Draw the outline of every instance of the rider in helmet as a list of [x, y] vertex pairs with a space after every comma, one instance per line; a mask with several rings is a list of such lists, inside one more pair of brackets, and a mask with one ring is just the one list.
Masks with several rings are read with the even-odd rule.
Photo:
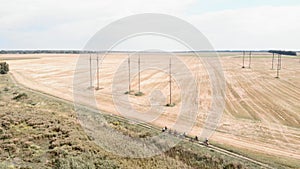
[[209, 144], [208, 138], [205, 138], [204, 144], [208, 146]]

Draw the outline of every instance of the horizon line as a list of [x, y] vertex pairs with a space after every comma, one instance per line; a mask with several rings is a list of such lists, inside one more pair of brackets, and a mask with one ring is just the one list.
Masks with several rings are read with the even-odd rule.
[[96, 53], [94, 52], [101, 53], [107, 53], [113, 52], [120, 53], [124, 52], [131, 53], [168, 53], [172, 52], [177, 53], [198, 52], [260, 52], [279, 51], [287, 51], [300, 52], [300, 49], [292, 50], [288, 50], [268, 49], [252, 49], [254, 50], [248, 49], [228, 49], [208, 50], [179, 50], [167, 51], [155, 50], [149, 51], [129, 50], [93, 50], [73, 49], [1, 49], [0, 52], [0, 54], [4, 52], [81, 52], [79, 53], [85, 52], [83, 53], [87, 52]]

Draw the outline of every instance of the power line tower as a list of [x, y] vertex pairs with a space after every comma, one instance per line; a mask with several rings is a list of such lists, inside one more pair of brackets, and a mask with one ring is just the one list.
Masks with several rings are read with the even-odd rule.
[[277, 74], [276, 78], [279, 78], [279, 71], [281, 68], [281, 54], [278, 54], [277, 68]]
[[272, 71], [274, 68], [274, 61], [275, 53], [273, 51], [272, 64]]
[[243, 51], [243, 64], [242, 68], [245, 68], [245, 51]]
[[281, 71], [282, 59], [282, 54], [280, 54], [280, 58], [279, 56], [280, 59], [279, 64], [279, 68]]
[[141, 92], [141, 67], [140, 69], [141, 61], [140, 54], [138, 54], [138, 92], [135, 93], [135, 96], [143, 96], [144, 94], [145, 93]]
[[170, 96], [169, 101], [170, 106], [172, 103], [172, 88], [171, 90], [172, 86], [171, 72], [172, 74], [171, 69], [171, 65], [172, 67], [171, 62], [171, 56], [169, 59], [169, 92]]
[[128, 55], [128, 84], [129, 82], [128, 87], [128, 94], [132, 93], [131, 92], [131, 72], [130, 65], [131, 67], [130, 60], [130, 55]]
[[251, 67], [252, 56], [252, 52], [250, 50], [249, 57], [249, 70]]
[[97, 52], [97, 85], [96, 90], [97, 90], [101, 89], [99, 87], [99, 57]]
[[140, 74], [140, 53], [138, 56], [138, 92], [141, 93], [140, 86], [141, 81]]
[[169, 58], [169, 96], [170, 94], [169, 101], [169, 105], [172, 106], [172, 76], [171, 78], [172, 70], [172, 64], [171, 55]]
[[89, 63], [90, 73], [90, 88], [94, 87], [93, 86], [92, 72], [92, 57], [90, 52], [89, 57], [90, 55], [89, 59]]

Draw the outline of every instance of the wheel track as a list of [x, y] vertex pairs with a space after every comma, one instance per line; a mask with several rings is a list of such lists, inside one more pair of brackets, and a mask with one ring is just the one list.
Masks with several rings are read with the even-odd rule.
[[[292, 97], [291, 93], [294, 94], [293, 92], [288, 92], [280, 90], [283, 88], [288, 88], [286, 87], [279, 87], [276, 85], [268, 81], [267, 82], [268, 85], [266, 85], [265, 81], [261, 80], [257, 81], [256, 84], [258, 84], [263, 88], [268, 91], [269, 91], [268, 94], [267, 94], [260, 92], [259, 93], [260, 95], [258, 96], [265, 96], [260, 98], [262, 99], [259, 100], [263, 99], [268, 102], [264, 102], [266, 103], [264, 104], [269, 106], [263, 106], [266, 108], [270, 107], [274, 107], [273, 101], [267, 101], [266, 98], [270, 98], [270, 94], [271, 95], [275, 96], [275, 98], [280, 98], [284, 97], [281, 95], [277, 95], [278, 91], [286, 94], [286, 98], [290, 99]], [[289, 117], [292, 115], [285, 113], [290, 111], [279, 110], [282, 109], [286, 109], [281, 106], [276, 106], [278, 107], [276, 113], [273, 109], [272, 111], [278, 116], [278, 114], [280, 114], [279, 116], [282, 116], [278, 118], [284, 117], [289, 119], [289, 122], [294, 121], [294, 117]], [[295, 98], [294, 102], [298, 102], [299, 100], [300, 99], [296, 99], [297, 97]], [[293, 113], [294, 115], [298, 116], [300, 115], [296, 115], [298, 114]], [[257, 92], [259, 91], [254, 90]], [[268, 86], [270, 87], [265, 87]], [[300, 122], [295, 122], [298, 123]], [[274, 98], [273, 96], [272, 98]], [[274, 92], [275, 91], [277, 92]]]
[[[284, 133], [283, 128], [278, 129], [281, 131], [279, 131], [282, 136], [283, 136], [285, 140], [288, 140], [283, 133]], [[259, 80], [258, 84], [259, 82], [263, 87], [265, 85], [262, 85], [262, 84]], [[269, 128], [271, 127], [269, 123], [266, 124], [270, 127]], [[257, 97], [256, 99], [254, 95], [254, 98], [257, 102]], [[271, 102], [267, 101], [268, 104], [271, 104], [269, 103]], [[244, 77], [243, 77], [244, 79], [246, 78]], [[249, 88], [249, 87], [248, 86], [248, 88]], [[248, 91], [248, 93], [249, 93], [249, 92]], [[251, 95], [251, 94], [250, 93], [250, 95]], [[252, 96], [253, 98], [253, 95]], [[257, 104], [256, 103], [256, 105], [257, 105]], [[265, 107], [265, 106], [264, 105], [264, 107]], [[272, 133], [273, 133], [273, 132], [272, 131]]]

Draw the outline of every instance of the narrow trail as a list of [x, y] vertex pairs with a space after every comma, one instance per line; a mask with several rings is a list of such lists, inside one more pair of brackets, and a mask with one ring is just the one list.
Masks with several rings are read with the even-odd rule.
[[[231, 151], [227, 150], [223, 148], [212, 145], [207, 146], [200, 142], [194, 142], [195, 144], [204, 148], [208, 148], [209, 149], [220, 153], [228, 156], [237, 158], [251, 162], [256, 164], [264, 168], [272, 169], [275, 168], [267, 164], [251, 158], [245, 156]], [[14, 76], [10, 73], [9, 74], [10, 78], [14, 84], [15, 85], [21, 89], [29, 91], [38, 95], [41, 95], [47, 98], [52, 99], [68, 104], [74, 104], [74, 103], [68, 100], [46, 93], [32, 89], [23, 85], [16, 80]], [[139, 122], [136, 124], [142, 127], [159, 131], [161, 131], [162, 130], [158, 127], [152, 125]], [[78, 107], [88, 110], [94, 113], [99, 113], [99, 110], [85, 105], [80, 104]], [[111, 116], [115, 117], [113, 118], [118, 118], [118, 120], [123, 121], [127, 121], [129, 120], [125, 118], [117, 115], [109, 115], [108, 113], [104, 115]], [[190, 140], [192, 138], [190, 137], [187, 137], [182, 139], [186, 140]]]

